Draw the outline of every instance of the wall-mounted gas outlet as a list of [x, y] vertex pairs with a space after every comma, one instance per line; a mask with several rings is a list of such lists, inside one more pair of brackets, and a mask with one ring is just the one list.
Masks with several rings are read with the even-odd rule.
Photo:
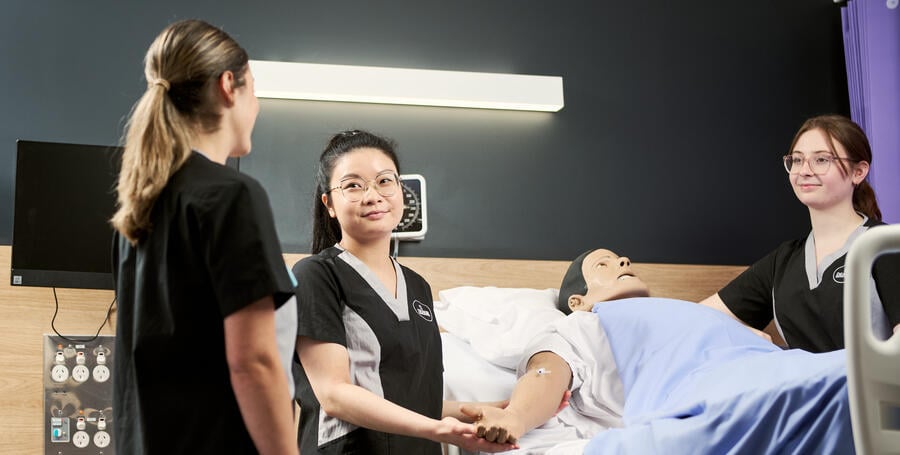
[[[57, 336], [44, 335], [44, 373], [45, 446], [44, 454], [49, 455], [89, 454], [96, 455], [115, 455], [111, 423], [112, 417], [112, 371], [114, 336], [100, 336], [90, 341], [69, 341]], [[85, 339], [89, 337], [78, 336], [68, 338]]]

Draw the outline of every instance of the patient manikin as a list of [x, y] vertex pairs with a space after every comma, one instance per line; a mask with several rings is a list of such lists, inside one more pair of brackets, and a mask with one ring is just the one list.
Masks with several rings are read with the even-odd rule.
[[[852, 442], [847, 411], [844, 360], [840, 355], [825, 357], [804, 352], [784, 351], [729, 317], [696, 303], [649, 296], [648, 286], [632, 271], [630, 260], [604, 248], [584, 252], [572, 262], [560, 287], [558, 309], [571, 314], [550, 324], [530, 341], [518, 366], [518, 380], [506, 408], [464, 407], [463, 411], [475, 420], [479, 435], [490, 441], [526, 444], [522, 436], [534, 429], [545, 431], [549, 426], [564, 427], [569, 432], [543, 453], [652, 453], [665, 446], [668, 453], [843, 453]], [[779, 413], [761, 418], [764, 423], [746, 421], [757, 417], [759, 409], [782, 409]], [[803, 385], [808, 377], [821, 381], [810, 388]], [[560, 403], [568, 400], [569, 407], [560, 413]], [[819, 409], [807, 405], [811, 403], [823, 403]], [[803, 437], [814, 433], [823, 437]]]
[[[595, 339], [595, 332], [602, 334], [601, 330], [591, 330], [596, 322], [590, 313], [595, 304], [612, 300], [649, 296], [648, 286], [632, 271], [630, 259], [606, 249], [597, 249], [584, 252], [571, 263], [560, 287], [558, 308], [565, 313], [575, 312], [554, 330], [558, 336], [567, 337], [566, 341], [542, 341], [539, 334], [530, 344], [555, 347], [532, 354], [518, 370], [524, 370], [511, 396], [511, 403], [505, 410], [481, 408], [464, 408], [476, 421], [479, 431], [487, 440], [516, 442], [524, 433], [541, 425], [560, 411], [560, 403], [568, 404], [569, 391], [574, 385], [594, 389], [598, 395], [593, 406], [576, 397], [576, 408], [601, 408], [587, 417], [582, 416], [572, 417], [571, 408], [565, 411], [569, 416], [564, 423], [581, 429], [589, 428], [588, 432], [578, 431], [579, 437], [588, 437], [594, 433], [608, 428], [621, 426], [621, 410], [624, 400], [618, 381], [608, 380], [611, 375], [615, 375], [615, 369], [606, 369], [601, 373], [592, 374], [586, 383], [574, 376], [566, 358], [578, 356], [584, 357], [587, 349], [591, 350], [590, 356], [604, 363], [613, 363], [611, 355], [600, 340]], [[559, 345], [568, 343], [586, 346], [577, 353]], [[589, 330], [580, 330], [586, 324]]]

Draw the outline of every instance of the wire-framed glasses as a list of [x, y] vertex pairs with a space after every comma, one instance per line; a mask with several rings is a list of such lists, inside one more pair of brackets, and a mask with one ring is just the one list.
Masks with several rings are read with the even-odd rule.
[[379, 194], [384, 197], [390, 197], [394, 195], [399, 188], [399, 177], [394, 171], [386, 171], [379, 174], [372, 180], [368, 181], [358, 177], [350, 177], [340, 180], [339, 185], [329, 189], [329, 191], [333, 191], [339, 189], [344, 198], [349, 202], [353, 203], [361, 201], [368, 190], [373, 189]]
[[809, 158], [799, 153], [796, 153], [783, 156], [784, 169], [791, 174], [796, 174], [800, 173], [805, 161], [807, 162], [812, 173], [816, 175], [821, 175], [827, 173], [833, 161], [838, 160], [844, 160], [852, 162], [857, 161], [847, 158], [843, 158], [824, 153], [817, 154]]

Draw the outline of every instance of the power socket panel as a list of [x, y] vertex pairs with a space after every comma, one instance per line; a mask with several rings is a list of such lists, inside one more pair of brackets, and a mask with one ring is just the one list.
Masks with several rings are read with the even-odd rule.
[[[45, 422], [44, 455], [115, 455], [114, 435], [112, 429], [112, 412], [114, 344], [115, 336], [99, 336], [90, 341], [71, 341], [55, 335], [43, 335], [43, 375], [44, 394], [43, 398]], [[93, 337], [79, 335], [66, 337], [72, 340], [86, 340]]]

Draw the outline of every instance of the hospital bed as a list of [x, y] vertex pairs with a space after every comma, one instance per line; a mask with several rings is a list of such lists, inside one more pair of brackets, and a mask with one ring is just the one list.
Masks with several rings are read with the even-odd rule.
[[[563, 316], [555, 308], [558, 286], [569, 265], [568, 261], [411, 258], [401, 258], [401, 262], [422, 274], [431, 284], [434, 291], [435, 311], [439, 322], [448, 332], [443, 334], [445, 373], [445, 398], [462, 401], [494, 401], [508, 398], [516, 380], [514, 366], [531, 335], [554, 318]], [[679, 264], [634, 263], [633, 268], [650, 287], [651, 294], [691, 301], [698, 301], [714, 293], [744, 270], [744, 266], [723, 266]], [[547, 442], [576, 437], [562, 425], [546, 425], [529, 433], [519, 442], [523, 449], [520, 453], [542, 453], [553, 445]], [[449, 454], [464, 453], [450, 447]], [[776, 329], [769, 332], [780, 340]]]
[[[420, 272], [432, 284], [438, 321], [448, 332], [443, 334], [445, 362], [445, 397], [462, 401], [491, 401], [507, 398], [515, 383], [514, 366], [529, 335], [536, 327], [562, 315], [554, 315], [557, 287], [568, 265], [567, 261], [548, 261], [416, 258], [400, 258], [403, 263]], [[849, 326], [854, 321], [868, 321], [868, 316], [847, 306], [848, 340], [849, 370], [845, 385], [842, 378], [834, 378], [845, 398], [835, 406], [846, 405], [847, 389], [852, 400], [854, 436], [859, 453], [900, 453], [900, 361], [900, 337], [894, 337], [888, 342], [875, 341], [869, 333], [852, 335]], [[652, 295], [672, 297], [690, 301], [698, 301], [712, 294], [740, 273], [745, 267], [634, 263], [634, 268], [650, 287]], [[535, 430], [521, 440], [522, 453], [544, 453], [551, 448], [545, 440], [559, 440], [565, 429], [552, 426]], [[889, 238], [894, 242], [885, 247], [880, 242], [872, 250], [900, 251], [900, 227], [887, 227], [872, 231], [880, 238]], [[843, 439], [850, 439], [849, 420], [844, 412], [827, 425], [840, 426]], [[868, 301], [866, 296], [851, 297], [853, 279], [848, 278], [847, 301]], [[862, 241], [853, 249], [868, 248], [869, 241]], [[852, 269], [852, 255], [848, 260], [848, 276], [853, 276]], [[863, 259], [870, 264], [877, 252]], [[465, 453], [451, 447], [447, 453]], [[888, 394], [879, 398], [873, 396], [875, 392]], [[779, 342], [776, 331], [767, 330]], [[478, 333], [490, 335], [479, 338]]]

